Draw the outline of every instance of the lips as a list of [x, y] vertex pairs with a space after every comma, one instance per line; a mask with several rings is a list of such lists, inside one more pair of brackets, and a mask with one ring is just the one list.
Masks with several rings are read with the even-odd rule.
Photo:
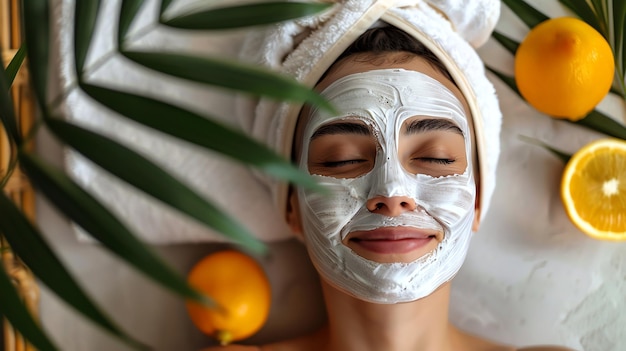
[[440, 231], [430, 230], [425, 230], [407, 227], [391, 227], [387, 228], [381, 228], [369, 231], [352, 232], [346, 239], [347, 243], [351, 246], [355, 245], [368, 251], [383, 254], [401, 254], [413, 251], [425, 246], [434, 240], [441, 241], [443, 235]]

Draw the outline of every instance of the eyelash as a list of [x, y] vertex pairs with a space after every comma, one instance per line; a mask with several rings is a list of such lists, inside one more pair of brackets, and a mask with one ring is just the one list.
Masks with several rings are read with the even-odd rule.
[[367, 160], [358, 159], [354, 160], [349, 160], [335, 161], [331, 161], [322, 163], [322, 166], [327, 167], [339, 167], [344, 166], [361, 163], [366, 161]]
[[434, 158], [429, 158], [425, 157], [423, 158], [416, 158], [416, 160], [440, 164], [447, 165], [454, 163], [455, 161], [454, 159], [450, 159]]

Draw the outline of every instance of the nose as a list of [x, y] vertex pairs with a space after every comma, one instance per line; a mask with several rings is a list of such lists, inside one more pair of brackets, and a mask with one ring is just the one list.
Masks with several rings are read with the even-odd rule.
[[409, 197], [405, 196], [394, 196], [390, 197], [380, 196], [376, 196], [366, 201], [366, 207], [370, 212], [392, 217], [398, 216], [404, 212], [412, 211], [416, 209], [416, 204], [414, 200]]

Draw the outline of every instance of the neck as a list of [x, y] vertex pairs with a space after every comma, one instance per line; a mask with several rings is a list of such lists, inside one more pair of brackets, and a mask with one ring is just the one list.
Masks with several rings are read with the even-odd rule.
[[454, 335], [454, 330], [448, 322], [448, 313], [450, 284], [446, 283], [429, 296], [413, 302], [398, 304], [378, 304], [362, 301], [346, 294], [322, 281], [324, 295], [326, 302], [329, 320], [328, 333], [328, 346], [325, 350], [340, 351], [350, 351], [354, 350], [365, 351], [381, 350], [392, 351], [444, 351], [451, 350], [450, 340]]

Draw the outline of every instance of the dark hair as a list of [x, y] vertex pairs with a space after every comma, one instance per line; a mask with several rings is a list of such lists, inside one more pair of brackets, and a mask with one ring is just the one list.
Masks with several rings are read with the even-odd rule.
[[407, 54], [394, 57], [394, 63], [400, 63], [405, 62], [416, 56], [422, 57], [434, 68], [441, 72], [447, 78], [454, 83], [450, 74], [439, 58], [430, 50], [420, 42], [405, 32], [393, 26], [386, 26], [384, 27], [370, 28], [352, 43], [337, 59], [335, 63], [345, 58], [356, 54], [360, 54], [359, 62], [368, 62], [376, 64], [379, 59], [383, 59], [382, 54], [393, 52], [399, 53], [403, 52]]

